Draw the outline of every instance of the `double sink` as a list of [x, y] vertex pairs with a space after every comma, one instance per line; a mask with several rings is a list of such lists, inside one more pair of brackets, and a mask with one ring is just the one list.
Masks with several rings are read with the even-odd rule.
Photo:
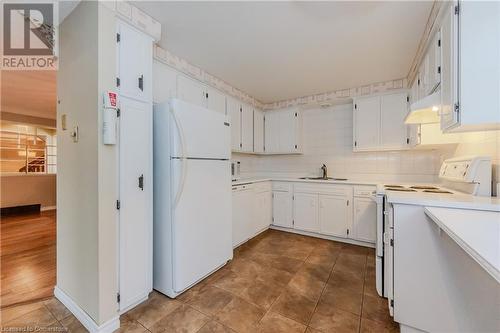
[[323, 180], [340, 181], [346, 181], [349, 179], [345, 178], [339, 178], [325, 177], [327, 178], [321, 177], [301, 177], [298, 179], [307, 180]]

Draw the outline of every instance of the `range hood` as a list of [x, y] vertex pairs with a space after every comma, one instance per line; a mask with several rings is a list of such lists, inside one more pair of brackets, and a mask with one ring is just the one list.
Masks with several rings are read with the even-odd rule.
[[440, 122], [439, 109], [440, 111], [440, 89], [437, 89], [436, 91], [429, 95], [415, 102], [410, 105], [410, 111], [404, 120], [405, 124], [421, 124], [436, 123]]

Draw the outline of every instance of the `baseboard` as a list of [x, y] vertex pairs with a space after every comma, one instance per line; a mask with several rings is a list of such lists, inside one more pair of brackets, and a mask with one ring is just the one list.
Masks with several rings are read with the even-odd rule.
[[66, 293], [56, 286], [54, 289], [54, 293], [55, 297], [65, 305], [65, 306], [80, 322], [90, 333], [111, 333], [120, 328], [120, 322], [118, 314], [114, 317], [103, 324], [99, 325], [82, 309], [69, 297]]
[[319, 238], [335, 241], [345, 243], [367, 247], [371, 248], [375, 248], [375, 244], [355, 240], [351, 239], [325, 235], [312, 232], [304, 231], [271, 225], [270, 228], [271, 229], [287, 232], [303, 235]]
[[56, 206], [44, 206], [40, 208], [40, 211], [43, 211], [56, 210]]

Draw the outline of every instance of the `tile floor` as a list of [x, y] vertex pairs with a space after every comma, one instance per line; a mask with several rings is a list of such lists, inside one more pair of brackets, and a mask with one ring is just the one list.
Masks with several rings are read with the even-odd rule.
[[[320, 332], [395, 332], [400, 330], [389, 315], [386, 300], [377, 296], [375, 289], [374, 253], [371, 249], [287, 233], [269, 230], [236, 249], [234, 259], [222, 269], [213, 274], [174, 300], [168, 298], [157, 292], [152, 293], [149, 300], [122, 316], [120, 332], [265, 332], [271, 333]], [[84, 328], [56, 299], [3, 310], [2, 327], [34, 325], [61, 328], [71, 332], [85, 332]]]

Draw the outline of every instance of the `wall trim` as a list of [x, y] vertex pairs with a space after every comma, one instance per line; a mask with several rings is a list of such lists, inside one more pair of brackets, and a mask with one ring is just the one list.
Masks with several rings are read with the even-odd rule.
[[315, 233], [316, 232], [311, 232], [299, 230], [283, 227], [272, 225], [271, 224], [270, 228], [275, 230], [293, 233], [307, 236], [319, 238], [329, 240], [361, 246], [371, 248], [375, 248], [375, 244], [361, 241], [358, 241], [353, 239], [343, 238]]
[[68, 295], [57, 286], [54, 289], [54, 295], [72, 313], [89, 332], [94, 333], [111, 333], [118, 329], [120, 325], [119, 315], [117, 315], [106, 322], [100, 325], [99, 325], [82, 309], [73, 301], [69, 295]]

